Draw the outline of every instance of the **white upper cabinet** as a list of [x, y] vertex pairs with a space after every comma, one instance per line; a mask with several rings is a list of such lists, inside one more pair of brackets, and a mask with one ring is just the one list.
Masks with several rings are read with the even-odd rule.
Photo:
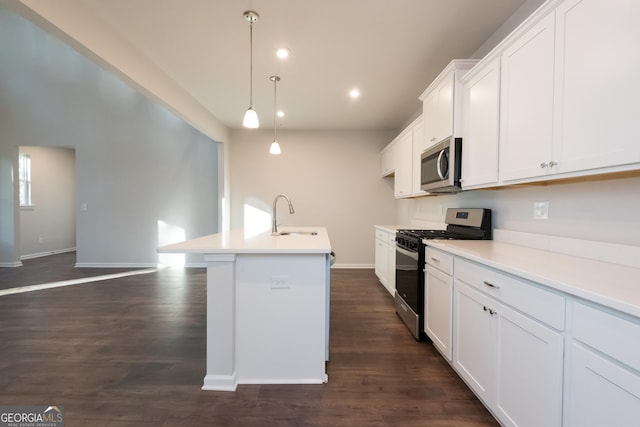
[[552, 156], [554, 57], [554, 14], [551, 13], [526, 32], [511, 42], [503, 52], [501, 61], [500, 150], [500, 179], [504, 181], [546, 175], [549, 169], [554, 167]]
[[381, 151], [381, 173], [383, 177], [386, 176], [394, 175], [394, 194], [396, 198], [404, 198], [420, 196], [429, 194], [420, 189], [420, 154], [426, 149], [424, 141], [422, 116], [419, 116], [410, 124], [389, 144]]
[[567, 0], [548, 2], [500, 45], [501, 71], [499, 181], [504, 184], [572, 177], [638, 169], [640, 165], [640, 125], [637, 119], [640, 115], [640, 86], [634, 84], [640, 63], [640, 49], [636, 46], [640, 36], [640, 27], [637, 23], [640, 12], [640, 2], [628, 0]]
[[457, 137], [461, 136], [461, 120], [462, 98], [461, 76], [478, 62], [477, 60], [453, 60], [449, 64], [422, 94], [419, 98], [423, 103], [423, 116], [424, 136], [427, 148], [452, 135]]
[[498, 177], [499, 112], [500, 76], [500, 58], [496, 57], [487, 62], [480, 63], [470, 71], [462, 78], [463, 86], [463, 129], [462, 136], [463, 140], [462, 163], [462, 189], [479, 188], [497, 183]]
[[412, 162], [412, 195], [414, 196], [427, 195], [428, 193], [420, 189], [421, 183], [421, 154], [427, 149], [424, 134], [424, 125], [422, 117], [413, 122], [412, 131], [412, 141], [413, 145]]
[[638, 44], [640, 40], [640, 0], [567, 0], [556, 8], [556, 44], [555, 79], [556, 95], [554, 108], [555, 112], [555, 136], [557, 141], [552, 158], [556, 159], [558, 172], [570, 172], [602, 167], [619, 166], [640, 162], [640, 85], [636, 83], [640, 62], [640, 50]]
[[388, 144], [381, 152], [381, 176], [384, 177], [392, 175], [395, 171], [395, 157], [394, 144]]
[[412, 133], [411, 129], [405, 129], [394, 141], [395, 146], [394, 151], [395, 170], [394, 193], [395, 197], [398, 198], [410, 197], [412, 194], [412, 179], [413, 173], [412, 169], [413, 165], [412, 163], [413, 145]]

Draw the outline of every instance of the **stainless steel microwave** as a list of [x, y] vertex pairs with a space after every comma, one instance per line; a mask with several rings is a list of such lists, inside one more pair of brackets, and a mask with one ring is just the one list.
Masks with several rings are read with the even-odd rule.
[[462, 138], [448, 137], [422, 153], [421, 158], [421, 189], [430, 193], [454, 193], [461, 190], [461, 168]]

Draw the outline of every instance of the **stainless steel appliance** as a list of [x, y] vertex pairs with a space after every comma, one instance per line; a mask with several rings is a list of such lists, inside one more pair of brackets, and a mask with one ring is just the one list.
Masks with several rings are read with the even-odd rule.
[[430, 193], [454, 193], [460, 191], [462, 139], [460, 138], [448, 137], [425, 151], [421, 156], [421, 189]]
[[491, 240], [492, 236], [491, 210], [478, 208], [448, 208], [446, 214], [445, 221], [447, 225], [445, 230], [401, 229], [396, 232], [396, 285], [395, 302], [396, 312], [408, 328], [417, 341], [426, 339], [424, 332], [424, 273], [423, 275], [425, 247], [421, 240], [429, 239]]

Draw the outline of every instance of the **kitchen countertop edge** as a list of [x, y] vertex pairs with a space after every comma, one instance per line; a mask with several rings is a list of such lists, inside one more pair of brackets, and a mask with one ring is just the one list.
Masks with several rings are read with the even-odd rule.
[[599, 304], [635, 317], [640, 319], [640, 269], [632, 267], [512, 244], [496, 241], [430, 240], [424, 240], [427, 245], [461, 257], [531, 281], [562, 292]]
[[185, 241], [163, 246], [156, 250], [160, 253], [228, 254], [314, 254], [319, 253], [329, 254], [332, 250], [326, 227], [281, 227], [280, 232], [293, 231], [303, 231], [318, 232], [315, 236], [302, 235], [294, 236], [273, 236], [269, 231], [247, 237], [242, 229], [213, 234]]

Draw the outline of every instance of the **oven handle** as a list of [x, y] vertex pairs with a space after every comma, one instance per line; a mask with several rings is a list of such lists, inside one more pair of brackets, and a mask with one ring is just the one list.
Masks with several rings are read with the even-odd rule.
[[412, 252], [398, 246], [396, 246], [396, 250], [401, 253], [417, 261], [419, 256], [417, 252]]

